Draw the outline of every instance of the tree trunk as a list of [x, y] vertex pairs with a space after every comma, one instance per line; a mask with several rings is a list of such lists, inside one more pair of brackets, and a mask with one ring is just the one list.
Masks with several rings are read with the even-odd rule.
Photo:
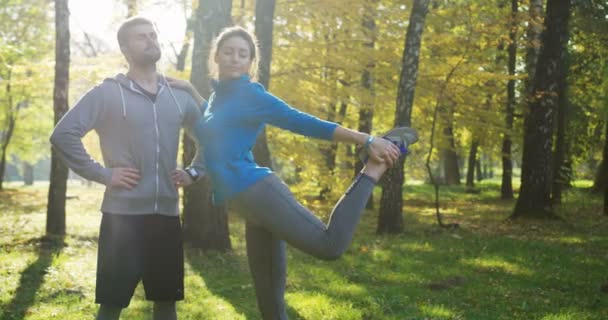
[[474, 188], [475, 184], [474, 173], [475, 175], [475, 170], [477, 159], [477, 154], [479, 143], [477, 139], [474, 139], [471, 144], [468, 160], [467, 170], [466, 185], [466, 186], [470, 188]]
[[34, 184], [34, 167], [31, 163], [24, 162], [23, 165], [23, 173], [24, 183], [26, 186], [30, 186]]
[[[55, 0], [55, 24], [56, 28], [55, 61], [54, 100], [54, 124], [56, 125], [58, 122], [68, 110], [69, 69], [70, 57], [70, 40], [68, 0]], [[65, 165], [59, 158], [55, 150], [52, 150], [51, 161], [51, 168], [47, 207], [46, 232], [48, 234], [64, 235], [66, 230], [66, 214], [65, 209], [68, 173], [68, 169]]]
[[564, 76], [562, 55], [566, 52], [566, 41], [568, 37], [568, 23], [571, 4], [570, 0], [548, 0], [545, 27], [542, 38], [542, 44], [534, 80], [533, 98], [529, 102], [524, 127], [524, 141], [522, 165], [521, 191], [511, 218], [524, 217], [554, 217], [551, 201], [553, 124], [553, 120], [558, 101], [558, 93], [559, 77]]
[[556, 128], [557, 130], [554, 157], [552, 189], [552, 198], [553, 204], [561, 204], [563, 188], [570, 184], [570, 176], [569, 145], [567, 136], [569, 103], [567, 78], [569, 61], [567, 49], [562, 56], [562, 73], [559, 77], [558, 92], [559, 98], [556, 116], [557, 124]]
[[183, 43], [179, 53], [177, 56], [176, 65], [176, 70], [180, 71], [184, 71], [186, 62], [187, 54], [189, 50], [190, 46], [190, 38], [186, 36]]
[[594, 183], [591, 189], [593, 193], [604, 193], [608, 188], [608, 127], [608, 117], [605, 124], [605, 136], [607, 137], [604, 143], [603, 150], [603, 156], [601, 161], [599, 165], [595, 176]]
[[[608, 158], [608, 122], [607, 120], [606, 126], [605, 137], [605, 141], [603, 151], [603, 158], [602, 165], [604, 170], [603, 173], [604, 177], [608, 176], [608, 172], [606, 169], [605, 163], [607, 162]], [[603, 191], [604, 195], [604, 204], [603, 211], [604, 215], [608, 216], [608, 188], [605, 187]]]
[[[184, 239], [194, 247], [209, 250], [225, 251], [231, 249], [227, 216], [225, 206], [214, 206], [212, 202], [212, 194], [209, 180], [205, 178], [184, 190], [183, 209]], [[200, 0], [195, 13], [194, 32], [194, 40], [191, 76], [190, 80], [203, 97], [208, 98], [211, 92], [209, 85], [209, 72], [207, 64], [212, 41], [223, 28], [231, 24], [231, 15], [232, 1], [212, 0]], [[184, 163], [190, 163], [194, 156], [195, 148], [190, 138], [184, 135], [184, 150], [183, 159]]]
[[508, 73], [510, 77], [507, 84], [507, 101], [505, 111], [505, 119], [506, 131], [504, 135], [502, 147], [502, 168], [501, 199], [505, 200], [509, 199], [513, 199], [512, 174], [512, 145], [511, 134], [513, 127], [515, 104], [515, 79], [512, 79], [515, 75], [517, 48], [518, 4], [518, 0], [511, 0], [511, 14], [509, 26], [509, 38], [510, 42], [508, 48]]
[[[373, 128], [373, 120], [374, 112], [373, 108], [375, 100], [374, 80], [372, 73], [375, 67], [375, 60], [369, 59], [361, 76], [361, 85], [363, 90], [361, 90], [361, 106], [359, 110], [359, 114], [358, 131], [367, 133], [371, 133]], [[370, 51], [374, 49], [377, 36], [377, 29], [374, 14], [376, 11], [376, 1], [369, 1], [367, 9], [363, 16], [362, 23], [363, 30], [367, 33], [367, 40], [363, 45]], [[363, 168], [363, 163], [357, 159], [355, 163], [354, 172], [354, 176], [357, 176]], [[373, 209], [374, 204], [373, 193], [369, 199], [366, 206], [367, 209]]]
[[1, 153], [0, 158], [0, 190], [3, 190], [3, 185], [6, 168], [6, 150], [8, 146], [8, 144], [3, 144], [1, 149], [0, 152]]
[[127, 18], [133, 17], [133, 16], [137, 15], [137, 0], [125, 0], [125, 4], [127, 7]]
[[447, 185], [460, 185], [460, 174], [458, 162], [458, 155], [455, 148], [455, 144], [452, 125], [453, 121], [453, 109], [449, 108], [450, 110], [448, 116], [449, 118], [447, 127], [444, 130], [444, 136], [448, 143], [447, 147], [441, 151], [442, 159], [442, 163], [444, 182]]
[[8, 74], [5, 80], [6, 82], [5, 91], [6, 89], [7, 111], [5, 117], [5, 125], [6, 129], [0, 133], [0, 190], [3, 190], [3, 184], [5, 176], [7, 161], [6, 162], [7, 154], [7, 149], [11, 141], [14, 132], [15, 124], [17, 117], [18, 108], [14, 108], [13, 103], [11, 80], [12, 76], [12, 72], [9, 68]]
[[475, 167], [476, 175], [476, 179], [479, 183], [481, 181], [486, 178], [483, 175], [482, 171], [481, 158], [482, 158], [481, 156], [476, 160]]
[[[411, 116], [414, 98], [415, 88], [417, 77], [421, 42], [425, 19], [428, 11], [429, 0], [414, 0], [405, 40], [399, 84], [396, 102], [395, 122], [395, 126], [410, 126], [411, 122]], [[403, 221], [402, 212], [403, 200], [402, 189], [404, 181], [404, 171], [403, 167], [405, 160], [403, 156], [394, 167], [388, 170], [384, 177], [384, 185], [381, 198], [380, 213], [377, 229], [377, 233], [398, 233], [403, 231]]]
[[[8, 116], [8, 125], [3, 137], [2, 145], [0, 147], [0, 190], [3, 190], [3, 185], [6, 168], [7, 162], [6, 160], [7, 156], [7, 149], [9, 145], [14, 132], [15, 120], [16, 116], [12, 113], [15, 113], [11, 111]], [[13, 103], [9, 101], [9, 106]]]
[[[273, 23], [275, 7], [275, 0], [256, 0], [256, 4], [255, 33], [258, 41], [260, 52], [259, 71], [258, 80], [268, 91], [270, 78], [270, 69], [272, 57], [273, 33]], [[265, 167], [272, 168], [272, 162], [267, 140], [266, 129], [264, 128], [258, 137], [255, 145], [253, 151], [256, 162], [261, 166]]]
[[543, 29], [543, 4], [544, 0], [531, 0], [529, 10], [530, 19], [528, 22], [528, 28], [526, 32], [527, 41], [526, 64], [526, 70], [528, 75], [525, 81], [525, 95], [527, 100], [529, 100], [533, 91], [533, 85], [536, 72], [536, 67], [541, 45], [541, 37]]

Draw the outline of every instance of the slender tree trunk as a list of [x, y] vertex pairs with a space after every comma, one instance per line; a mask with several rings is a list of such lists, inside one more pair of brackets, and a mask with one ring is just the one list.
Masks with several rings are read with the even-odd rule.
[[1, 155], [0, 156], [0, 190], [3, 190], [4, 174], [5, 176], [6, 166], [6, 150], [8, 146], [8, 144], [3, 144], [0, 151]]
[[482, 170], [481, 159], [482, 157], [480, 156], [476, 161], [475, 163], [476, 179], [479, 183], [481, 181], [485, 178], [483, 175]]
[[515, 78], [514, 80], [517, 55], [517, 37], [518, 15], [518, 0], [511, 0], [511, 14], [509, 26], [509, 38], [510, 42], [508, 48], [508, 73], [510, 77], [507, 84], [507, 101], [505, 113], [505, 119], [506, 131], [504, 135], [502, 147], [502, 167], [501, 200], [513, 199], [512, 174], [512, 145], [511, 134], [513, 126], [515, 107]]
[[458, 161], [458, 155], [456, 151], [454, 138], [453, 131], [453, 108], [449, 107], [447, 113], [448, 111], [447, 118], [448, 116], [447, 125], [444, 129], [444, 137], [447, 141], [447, 147], [441, 151], [442, 157], [443, 167], [443, 171], [444, 183], [447, 185], [460, 185], [460, 173]]
[[533, 92], [533, 85], [535, 77], [537, 64], [541, 46], [541, 38], [543, 27], [543, 4], [544, 0], [530, 0], [528, 28], [526, 32], [527, 43], [526, 60], [526, 70], [528, 75], [525, 81], [525, 87], [526, 105]]
[[601, 161], [596, 172], [594, 183], [591, 189], [592, 192], [597, 193], [604, 193], [608, 188], [608, 127], [608, 117], [605, 121], [605, 136], [607, 137], [604, 142], [603, 151], [603, 156]]
[[[208, 177], [204, 179], [184, 190], [183, 208], [184, 239], [194, 247], [209, 250], [225, 251], [231, 249], [227, 216], [225, 206], [214, 206], [212, 202], [212, 193]], [[204, 98], [208, 98], [210, 94], [209, 79], [209, 72], [207, 64], [212, 41], [219, 33], [221, 29], [231, 24], [231, 15], [232, 1], [212, 0], [200, 0], [195, 12], [194, 33], [194, 41], [192, 63], [191, 82]], [[194, 156], [195, 148], [190, 138], [184, 135], [184, 150], [183, 159], [184, 163], [190, 163]]]
[[529, 103], [524, 126], [524, 146], [523, 151], [521, 189], [512, 217], [554, 217], [551, 201], [553, 126], [554, 113], [557, 107], [559, 95], [558, 88], [560, 75], [564, 75], [562, 71], [563, 65], [562, 55], [566, 52], [566, 41], [568, 37], [568, 24], [571, 4], [570, 0], [548, 0], [546, 17], [541, 49], [534, 80], [533, 98]]
[[[54, 105], [54, 124], [56, 125], [58, 122], [68, 110], [69, 69], [70, 57], [70, 40], [68, 0], [55, 0], [55, 20], [56, 32], [55, 55]], [[51, 165], [50, 182], [48, 194], [46, 228], [46, 233], [51, 234], [64, 235], [66, 230], [66, 214], [65, 209], [68, 173], [68, 169], [59, 158], [55, 150], [52, 150], [51, 161]]]
[[18, 109], [13, 107], [13, 99], [11, 91], [12, 90], [11, 81], [12, 76], [12, 72], [9, 68], [5, 81], [6, 81], [5, 91], [6, 89], [7, 105], [7, 111], [5, 117], [5, 128], [3, 132], [0, 132], [0, 190], [3, 190], [3, 184], [5, 176], [7, 161], [6, 162], [7, 154], [7, 149], [11, 141], [14, 131], [15, 123]]
[[[414, 98], [415, 88], [417, 77], [421, 43], [425, 20], [428, 10], [429, 0], [414, 0], [406, 35], [402, 61], [402, 65], [397, 96], [395, 118], [394, 126], [411, 126], [411, 116]], [[382, 191], [379, 221], [378, 219], [377, 233], [398, 233], [403, 231], [403, 221], [402, 212], [403, 200], [402, 189], [404, 181], [404, 165], [405, 159], [401, 158], [396, 165], [386, 173], [384, 177], [385, 183]]]
[[567, 136], [569, 103], [567, 78], [569, 61], [567, 49], [562, 56], [562, 75], [559, 77], [558, 92], [559, 97], [556, 117], [557, 119], [557, 128], [555, 149], [554, 156], [552, 196], [552, 200], [554, 204], [561, 204], [563, 188], [570, 184], [570, 178], [569, 143]]
[[477, 159], [477, 154], [479, 143], [477, 139], [473, 139], [472, 143], [471, 144], [470, 150], [468, 158], [467, 173], [466, 182], [466, 186], [470, 188], [474, 188], [475, 184], [474, 173], [475, 175], [475, 170]]
[[608, 189], [607, 187], [604, 191], [604, 199], [603, 214], [606, 216], [608, 216]]
[[[255, 34], [258, 39], [258, 43], [260, 47], [260, 60], [258, 74], [258, 80], [267, 90], [270, 86], [270, 64], [272, 60], [272, 33], [274, 25], [274, 18], [275, 0], [256, 0], [255, 5]], [[257, 163], [264, 167], [272, 168], [272, 160], [266, 134], [266, 127], [260, 133], [253, 149], [253, 154]]]
[[[273, 23], [275, 7], [275, 0], [256, 0], [256, 6], [255, 33], [258, 40], [260, 51], [259, 75], [258, 80], [267, 90], [269, 87], [272, 55], [273, 35]], [[257, 163], [262, 166], [272, 168], [272, 161], [267, 139], [266, 129], [264, 128], [258, 137], [253, 152]]]
[[23, 165], [23, 173], [24, 183], [26, 186], [30, 186], [34, 184], [34, 167], [31, 163], [24, 162]]
[[[603, 151], [603, 159], [602, 163], [604, 166], [604, 176], [608, 176], [608, 170], [606, 170], [605, 165], [607, 159], [608, 161], [608, 121], [606, 125], [605, 136], [605, 141]], [[603, 211], [604, 215], [608, 216], [608, 188], [604, 188], [603, 192], [604, 194], [604, 204]]]
[[[373, 128], [373, 123], [375, 95], [373, 73], [375, 66], [375, 60], [369, 59], [361, 76], [361, 106], [359, 109], [358, 131], [367, 133], [371, 133]], [[374, 14], [376, 10], [377, 1], [369, 1], [367, 4], [367, 9], [363, 16], [362, 23], [362, 27], [366, 35], [367, 40], [363, 44], [367, 50], [372, 51], [375, 46], [377, 35], [377, 28]], [[357, 176], [363, 168], [363, 162], [356, 160], [354, 168], [354, 176]], [[373, 193], [367, 203], [366, 208], [373, 209], [374, 204]]]
[[190, 46], [190, 37], [186, 36], [183, 43], [179, 53], [177, 56], [176, 66], [176, 70], [180, 71], [184, 71], [185, 69], [186, 60], [187, 56]]
[[[10, 112], [8, 120], [8, 125], [6, 130], [3, 135], [3, 139], [2, 144], [0, 147], [0, 190], [3, 190], [3, 185], [7, 162], [6, 160], [7, 156], [7, 149], [11, 141], [13, 135], [15, 124], [15, 116]], [[11, 104], [10, 100], [8, 104]]]
[[133, 16], [137, 15], [138, 8], [137, 4], [137, 0], [125, 0], [125, 4], [127, 7], [127, 18], [133, 17]]

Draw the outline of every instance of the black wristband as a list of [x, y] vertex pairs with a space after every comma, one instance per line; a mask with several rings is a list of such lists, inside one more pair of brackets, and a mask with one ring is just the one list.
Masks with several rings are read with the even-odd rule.
[[188, 167], [183, 170], [190, 176], [193, 181], [197, 181], [198, 180], [200, 176], [196, 169], [195, 169], [192, 167]]

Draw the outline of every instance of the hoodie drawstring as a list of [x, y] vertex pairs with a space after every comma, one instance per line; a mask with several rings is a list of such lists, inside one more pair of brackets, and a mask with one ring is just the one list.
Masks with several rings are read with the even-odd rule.
[[121, 85], [118, 81], [117, 83], [118, 87], [120, 92], [122, 105], [123, 115], [123, 119], [126, 119], [126, 104], [124, 96], [124, 93]]
[[[164, 82], [167, 86], [170, 94], [177, 107], [180, 117], [180, 118], [183, 117], [183, 112], [182, 108], [173, 91], [171, 87], [168, 83], [165, 76], [162, 74], [160, 74]], [[126, 103], [123, 89], [120, 83], [121, 82], [116, 81], [117, 85], [119, 89], [121, 98], [122, 106], [122, 114], [124, 119], [126, 119], [127, 114], [126, 107]], [[137, 91], [133, 86], [132, 82], [131, 81], [131, 86], [132, 90], [136, 90]]]

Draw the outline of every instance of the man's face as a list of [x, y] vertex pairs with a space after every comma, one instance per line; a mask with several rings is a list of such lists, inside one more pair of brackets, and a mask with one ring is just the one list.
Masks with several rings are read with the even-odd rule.
[[131, 27], [128, 31], [128, 41], [122, 51], [130, 62], [140, 65], [146, 65], [155, 64], [160, 59], [161, 55], [160, 47], [158, 41], [156, 32], [153, 26], [149, 24], [141, 24]]

